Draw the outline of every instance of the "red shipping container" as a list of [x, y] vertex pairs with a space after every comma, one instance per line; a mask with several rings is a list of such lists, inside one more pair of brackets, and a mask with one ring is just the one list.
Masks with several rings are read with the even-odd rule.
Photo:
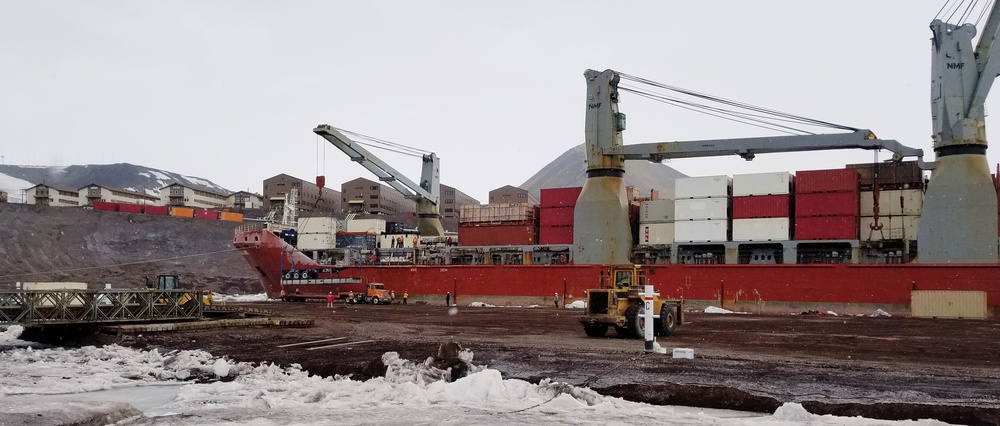
[[539, 244], [573, 244], [573, 226], [542, 226], [539, 230]]
[[732, 198], [732, 218], [737, 219], [760, 218], [771, 218], [790, 217], [791, 212], [790, 207], [790, 194], [782, 194], [779, 195], [741, 196]]
[[464, 246], [518, 245], [528, 245], [535, 244], [537, 240], [534, 226], [530, 225], [518, 224], [520, 225], [460, 226], [459, 227], [459, 242]]
[[196, 209], [194, 217], [198, 218], [207, 219], [218, 219], [218, 212], [213, 210], [200, 209]]
[[544, 227], [547, 226], [572, 226], [574, 222], [574, 207], [545, 207], [540, 209], [540, 225]]
[[157, 206], [145, 205], [143, 211], [145, 214], [154, 215], [169, 215], [169, 206]]
[[856, 191], [851, 192], [802, 193], [795, 193], [795, 204], [794, 208], [796, 217], [829, 216], [859, 216], [859, 203], [860, 193]]
[[858, 239], [859, 219], [857, 216], [820, 216], [816, 217], [795, 217], [794, 229], [795, 240], [845, 240]]
[[582, 187], [574, 187], [570, 188], [558, 188], [540, 189], [540, 205], [542, 208], [549, 207], [572, 207], [576, 205], [576, 202], [582, 190]]
[[137, 204], [119, 203], [118, 206], [118, 212], [137, 213], [142, 213], [142, 205]]
[[118, 211], [118, 204], [114, 203], [99, 201], [93, 201], [92, 206], [94, 210], [101, 211]]
[[795, 193], [832, 192], [855, 192], [859, 191], [859, 173], [857, 169], [849, 168], [843, 169], [797, 171], [795, 174]]

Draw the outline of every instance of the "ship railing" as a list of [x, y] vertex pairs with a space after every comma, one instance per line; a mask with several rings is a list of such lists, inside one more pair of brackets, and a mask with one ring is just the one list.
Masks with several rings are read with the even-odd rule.
[[251, 232], [262, 230], [266, 228], [268, 224], [262, 223], [248, 223], [250, 224], [239, 225], [235, 230], [235, 235], [238, 235], [242, 233]]

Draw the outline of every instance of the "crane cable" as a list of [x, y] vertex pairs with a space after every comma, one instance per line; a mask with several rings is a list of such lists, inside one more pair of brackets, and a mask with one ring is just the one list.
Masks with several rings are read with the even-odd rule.
[[[859, 130], [858, 128], [800, 116], [736, 101], [731, 100], [660, 83], [647, 79], [618, 72], [621, 78], [679, 93], [696, 98], [750, 111], [758, 114], [752, 114], [748, 112], [737, 112], [721, 108], [712, 108], [683, 101], [676, 100], [694, 108], [708, 109], [717, 113], [731, 115], [737, 117], [807, 134], [811, 132], [771, 122], [765, 121], [762, 117], [767, 116], [771, 120], [777, 120], [798, 123], [804, 125], [839, 129], [853, 131]], [[647, 93], [645, 94], [664, 99], [674, 99], [664, 95], [655, 95]], [[626, 86], [623, 90], [635, 93], [641, 92]]]
[[336, 130], [363, 140], [364, 141], [354, 140], [354, 142], [367, 146], [414, 157], [421, 157], [432, 152], [416, 148], [369, 136], [344, 129], [334, 127]]
[[[973, 0], [967, 3], [966, 0], [946, 0], [933, 19], [940, 19], [958, 26], [968, 23], [971, 18], [975, 13], [980, 0]], [[987, 11], [991, 9], [993, 1], [984, 2], [976, 20], [975, 25], [977, 26], [985, 15]], [[957, 13], [958, 15], [958, 21], [953, 21]]]

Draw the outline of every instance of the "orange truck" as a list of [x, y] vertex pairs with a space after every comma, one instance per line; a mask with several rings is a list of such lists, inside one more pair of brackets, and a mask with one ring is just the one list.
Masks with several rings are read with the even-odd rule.
[[369, 283], [366, 287], [366, 291], [364, 294], [360, 293], [351, 293], [345, 294], [341, 293], [339, 298], [344, 298], [349, 303], [392, 304], [394, 297], [393, 292], [386, 290], [384, 284], [380, 283]]

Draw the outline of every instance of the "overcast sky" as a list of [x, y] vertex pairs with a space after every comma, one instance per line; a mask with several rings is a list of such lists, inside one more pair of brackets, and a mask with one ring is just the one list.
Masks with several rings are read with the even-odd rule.
[[[133, 163], [206, 178], [230, 189], [260, 191], [262, 179], [284, 172], [310, 181], [319, 171], [336, 190], [343, 181], [372, 175], [311, 132], [317, 124], [327, 124], [434, 152], [441, 158], [441, 180], [484, 202], [489, 190], [508, 184], [517, 186], [558, 155], [583, 141], [585, 69], [612, 69], [667, 84], [809, 117], [873, 130], [878, 136], [930, 151], [930, 24], [944, 0], [802, 2], [789, 0], [691, 2], [641, 1], [417, 1], [109, 1], [93, 2], [0, 0], [0, 153], [5, 164], [51, 165]], [[775, 133], [694, 113], [624, 93], [619, 108], [629, 117], [625, 143], [755, 136]], [[749, 163], [737, 158], [675, 160], [669, 165], [690, 176], [833, 168], [874, 159], [871, 151], [772, 154]], [[419, 176], [419, 159], [384, 153], [385, 159], [414, 180]], [[993, 168], [1000, 157], [993, 147], [988, 156]], [[988, 113], [998, 101], [996, 94], [987, 103]]]

